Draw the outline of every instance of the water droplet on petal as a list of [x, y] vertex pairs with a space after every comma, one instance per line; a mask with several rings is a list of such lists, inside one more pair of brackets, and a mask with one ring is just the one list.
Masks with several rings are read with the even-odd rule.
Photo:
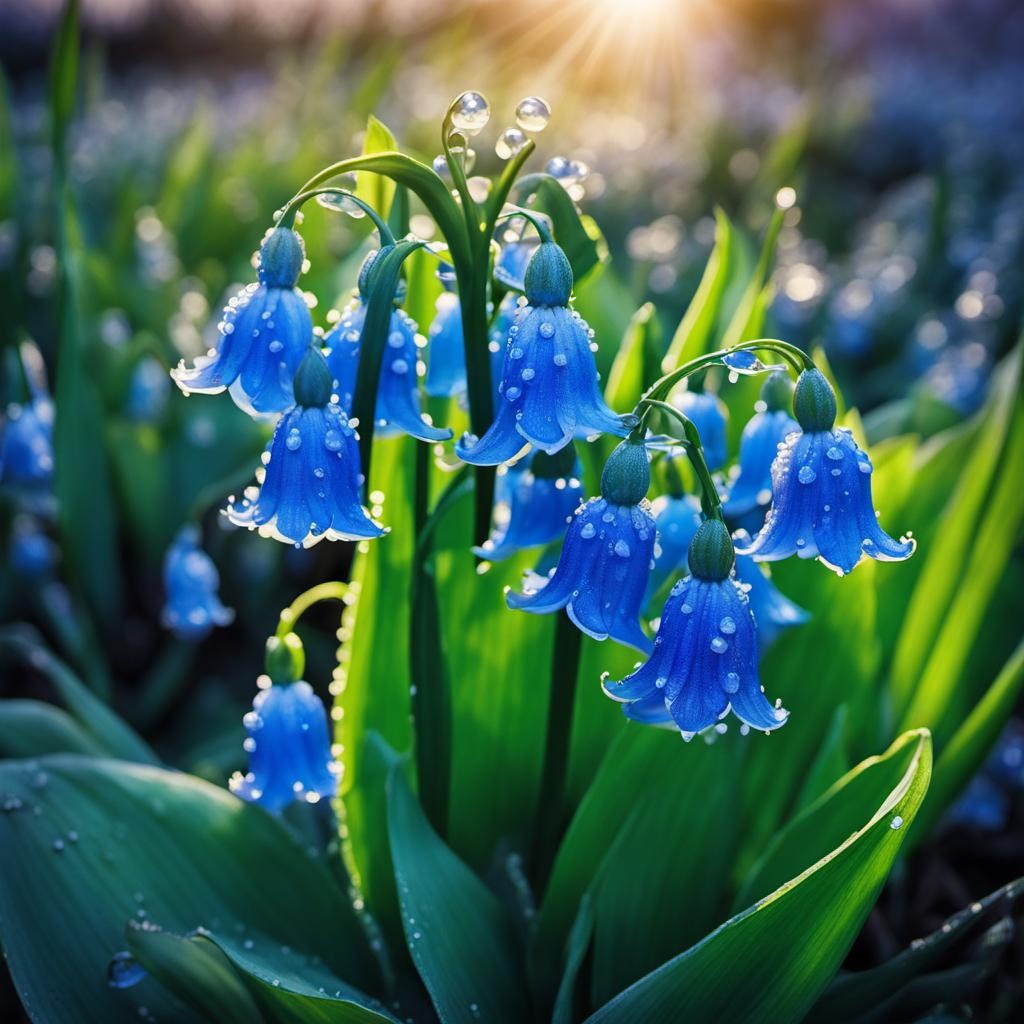
[[811, 484], [816, 478], [816, 473], [811, 467], [805, 465], [800, 468], [797, 475], [800, 483], [805, 484]]
[[614, 552], [618, 557], [628, 558], [631, 554], [629, 545], [625, 540], [620, 538], [615, 543], [614, 548]]
[[715, 636], [711, 641], [710, 646], [712, 651], [718, 654], [724, 653], [728, 648], [728, 643], [720, 637]]
[[299, 449], [301, 445], [301, 433], [297, 428], [293, 427], [289, 431], [285, 442], [286, 446], [289, 451], [295, 451]]
[[723, 688], [726, 693], [734, 693], [738, 691], [740, 680], [739, 675], [734, 672], [728, 672], [723, 681]]
[[550, 339], [554, 336], [555, 332], [554, 326], [551, 322], [545, 321], [539, 326], [539, 333], [542, 337]]
[[580, 534], [583, 539], [590, 539], [594, 537], [596, 533], [596, 529], [593, 523], [586, 523], [581, 529]]

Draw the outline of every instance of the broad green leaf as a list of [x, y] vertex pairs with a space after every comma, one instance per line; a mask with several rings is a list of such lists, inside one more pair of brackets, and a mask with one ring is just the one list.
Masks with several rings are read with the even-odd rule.
[[[387, 220], [395, 192], [395, 182], [385, 176], [361, 170], [357, 175], [357, 185], [354, 193]], [[394, 135], [383, 122], [371, 114], [367, 123], [362, 151], [364, 156], [396, 150], [396, 141]]]
[[748, 281], [738, 305], [722, 335], [720, 344], [721, 348], [729, 348], [760, 336], [771, 291], [767, 281], [774, 256], [777, 239], [782, 225], [784, 211], [776, 208], [769, 223], [758, 260]]
[[0, 69], [0, 218], [10, 219], [14, 211], [15, 195], [18, 183], [18, 168], [11, 121], [10, 92], [5, 74]]
[[840, 973], [815, 1005], [806, 1019], [811, 1024], [826, 1024], [839, 1020], [850, 1020], [877, 1007], [882, 1000], [889, 999], [931, 967], [952, 949], [976, 935], [984, 924], [992, 919], [994, 911], [1010, 910], [1024, 892], [1024, 880], [1017, 879], [949, 918], [941, 927], [925, 938], [917, 940], [907, 949], [878, 966], [867, 970]]
[[380, 1004], [345, 984], [314, 955], [309, 956], [278, 945], [263, 937], [242, 942], [205, 929], [184, 937], [131, 925], [128, 930], [128, 948], [140, 962], [173, 993], [214, 1024], [246, 1024], [267, 1019], [288, 1024], [382, 1024], [396, 1021]]
[[0, 701], [0, 758], [32, 757], [50, 753], [66, 752], [99, 755], [106, 753], [95, 741], [84, 732], [73, 718], [61, 709], [37, 700], [8, 699]]
[[519, 1024], [529, 1018], [529, 1005], [520, 949], [512, 921], [500, 903], [472, 871], [459, 860], [431, 828], [398, 768], [394, 767], [388, 782], [388, 820], [391, 848], [407, 943], [413, 960], [441, 1019], [456, 1024], [481, 1020]]
[[661, 329], [656, 310], [652, 303], [644, 303], [632, 317], [612, 365], [605, 391], [606, 400], [613, 409], [628, 411], [634, 407], [645, 389], [657, 378], [657, 362], [661, 349]]
[[69, 124], [74, 114], [78, 91], [77, 87], [80, 40], [79, 29], [79, 0], [68, 0], [58, 26], [51, 57], [49, 77], [49, 92], [52, 144], [57, 160], [59, 175], [63, 175], [66, 164], [65, 144]]
[[1024, 504], [1019, 500], [1024, 483], [1024, 403], [1017, 398], [1001, 462], [975, 526], [973, 545], [959, 581], [961, 585], [953, 592], [942, 627], [935, 640], [902, 721], [930, 727], [943, 742], [954, 730], [973, 699], [960, 683], [987, 611], [1017, 542], [1024, 516]]
[[668, 372], [691, 359], [711, 350], [711, 342], [727, 284], [730, 278], [734, 246], [735, 230], [722, 209], [716, 208], [716, 230], [715, 243], [696, 293], [675, 332], [662, 362], [662, 372]]
[[938, 756], [929, 793], [916, 823], [913, 838], [923, 840], [938, 819], [950, 806], [989, 755], [1013, 712], [1024, 682], [1024, 642], [1017, 648], [983, 697], [953, 734]]
[[48, 651], [30, 629], [23, 627], [6, 627], [0, 630], [0, 657], [14, 657], [25, 662], [49, 680], [57, 692], [59, 698], [91, 742], [107, 755], [144, 763], [157, 764], [158, 759], [152, 750], [131, 727], [88, 689], [67, 666]]
[[143, 765], [71, 755], [55, 755], [35, 760], [0, 762], [0, 792], [9, 810], [0, 816], [0, 932], [11, 973], [21, 997], [39, 1019], [113, 1024], [137, 1019], [140, 1004], [165, 1020], [167, 1000], [144, 983], [122, 992], [109, 987], [106, 980], [107, 962], [125, 947], [125, 922], [142, 920], [180, 935], [202, 926], [218, 928], [244, 944], [250, 934], [306, 955], [319, 955], [334, 973], [365, 990], [379, 989], [378, 971], [352, 906], [328, 870], [274, 817], [220, 789], [185, 775]]
[[[870, 817], [843, 821], [846, 838], [834, 849], [753, 906], [731, 919], [695, 946], [646, 976], [589, 1017], [590, 1024], [629, 1024], [641, 1020], [648, 1024], [678, 1021], [680, 1007], [686, 1007], [686, 1020], [744, 1022], [799, 1020], [831, 979], [863, 924], [900, 849], [905, 834], [926, 791], [931, 767], [931, 745], [926, 730], [901, 737], [895, 750], [910, 747], [912, 752], [903, 775], [890, 790], [884, 787], [892, 781], [888, 772], [881, 773], [870, 799], [857, 802], [857, 811], [872, 806]], [[822, 848], [817, 841], [807, 850], [811, 856]]]
[[[994, 374], [991, 394], [985, 409], [981, 429], [961, 470], [958, 484], [943, 513], [941, 524], [927, 550], [918, 554], [925, 561], [903, 622], [900, 641], [896, 648], [890, 675], [890, 687], [899, 712], [905, 713], [910, 705], [945, 624], [952, 621], [949, 612], [956, 596], [973, 550], [977, 550], [978, 524], [989, 501], [993, 483], [1014, 417], [1019, 418], [1022, 346], [1018, 346]], [[1020, 468], [1006, 461], [1008, 476]], [[973, 634], [964, 632], [964, 641]]]
[[708, 746], [703, 741], [684, 746], [675, 731], [660, 735], [676, 746], [639, 787], [631, 794], [620, 812], [623, 816], [615, 839], [605, 854], [594, 883], [594, 944], [591, 1003], [598, 1006], [682, 949], [694, 943], [728, 915], [727, 888], [741, 821], [736, 811], [741, 766], [746, 740], [735, 733]]

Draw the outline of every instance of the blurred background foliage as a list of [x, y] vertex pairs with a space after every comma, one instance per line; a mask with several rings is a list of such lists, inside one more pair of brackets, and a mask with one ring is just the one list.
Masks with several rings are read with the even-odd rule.
[[[241, 760], [241, 718], [279, 609], [314, 581], [353, 576], [363, 587], [350, 627], [367, 629], [405, 601], [404, 555], [383, 545], [354, 559], [348, 544], [295, 551], [225, 527], [216, 506], [246, 482], [268, 434], [227, 402], [173, 397], [165, 369], [210, 347], [218, 308], [251, 273], [250, 257], [275, 210], [319, 167], [362, 149], [371, 112], [428, 163], [438, 150], [437, 121], [455, 93], [477, 87], [489, 97], [496, 130], [522, 94], [540, 93], [555, 111], [533, 164], [564, 155], [591, 168], [570, 194], [601, 228], [604, 261], [577, 284], [578, 306], [598, 333], [600, 369], [624, 397], [651, 374], [695, 295], [716, 241], [730, 244], [719, 309], [709, 314], [707, 345], [723, 338], [749, 284], [780, 189], [788, 193], [762, 310], [765, 333], [820, 351], [840, 385], [850, 426], [874, 443], [876, 502], [896, 529], [912, 528], [921, 547], [905, 567], [863, 566], [842, 582], [804, 563], [778, 567], [780, 589], [816, 617], [770, 650], [763, 671], [795, 714], [784, 733], [714, 775], [716, 862], [736, 865], [706, 908], [666, 884], [656, 891], [692, 919], [621, 961], [609, 953], [645, 911], [606, 885], [595, 899], [595, 1006], [717, 924], [777, 829], [863, 757], [883, 751], [901, 730], [928, 726], [935, 734], [937, 768], [917, 826], [913, 867], [899, 866], [847, 964], [872, 967], [941, 923], [945, 915], [1009, 881], [1024, 862], [1024, 741], [1018, 718], [999, 739], [1019, 689], [1021, 487], [1024, 471], [1018, 339], [1024, 296], [1024, 105], [1024, 10], [1013, 0], [734, 0], [503, 2], [100, 0], [83, 3], [84, 45], [68, 142], [66, 220], [55, 211], [46, 65], [60, 4], [0, 0], [0, 291], [3, 404], [25, 401], [33, 375], [80, 404], [75, 431], [58, 435], [57, 512], [46, 497], [3, 494], [2, 620], [29, 623], [94, 692], [114, 703], [166, 761], [220, 783]], [[510, 825], [527, 828], [536, 808], [543, 701], [529, 695], [531, 664], [520, 664], [498, 698], [467, 685], [457, 706], [451, 846], [475, 867], [491, 874]], [[199, 517], [236, 621], [196, 650], [160, 629], [162, 556], [179, 525]], [[354, 654], [345, 671], [351, 695], [339, 736], [351, 749], [372, 728], [401, 750], [408, 740], [408, 672], [400, 646]], [[345, 298], [369, 241], [365, 222], [316, 210], [304, 222], [316, 323]], [[446, 642], [484, 678], [505, 654], [485, 641], [508, 628], [499, 594], [526, 563], [521, 559], [463, 587]], [[651, 762], [622, 748], [617, 710], [581, 685], [570, 772], [574, 803], [599, 784], [608, 744], [643, 776]], [[383, 772], [368, 753], [365, 770], [347, 764], [354, 861], [372, 893], [373, 788], [357, 789], [361, 771]], [[55, 677], [48, 662], [9, 672], [37, 639], [6, 635], [3, 697], [49, 696]], [[310, 678], [325, 696], [335, 663], [335, 609], [310, 614]], [[56, 562], [31, 579], [14, 567], [26, 516], [63, 544]], [[962, 999], [999, 1012], [1020, 995], [1006, 965], [980, 972]], [[404, 450], [389, 442], [375, 468], [397, 536]], [[633, 656], [586, 642], [582, 679], [632, 664]], [[440, 542], [435, 566], [440, 580], [469, 577], [468, 555]], [[543, 653], [550, 641], [545, 623], [527, 621], [507, 637]], [[730, 393], [733, 450], [754, 398], [740, 386]], [[61, 246], [73, 254], [71, 325], [59, 270]], [[687, 808], [707, 796], [687, 778], [670, 806]], [[500, 162], [481, 139], [477, 170], [489, 174]], [[950, 814], [948, 807], [992, 747], [996, 751]], [[476, 783], [517, 778], [499, 797]], [[413, 230], [428, 236], [433, 226], [414, 208]], [[724, 760], [730, 746], [687, 752]], [[71, 330], [75, 363], [58, 355]], [[477, 640], [456, 634], [473, 615]], [[657, 822], [669, 803], [640, 809]], [[432, 302], [418, 297], [422, 331]]]

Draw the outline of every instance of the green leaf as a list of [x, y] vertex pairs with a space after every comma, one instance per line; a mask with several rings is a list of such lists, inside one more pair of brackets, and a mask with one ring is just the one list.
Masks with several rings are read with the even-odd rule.
[[0, 762], [0, 794], [13, 808], [0, 815], [0, 937], [18, 993], [37, 1019], [106, 1024], [138, 1020], [138, 1006], [147, 1006], [158, 1019], [179, 1019], [163, 990], [147, 982], [122, 992], [107, 986], [107, 963], [125, 944], [125, 922], [143, 920], [179, 935], [212, 925], [244, 943], [249, 935], [306, 955], [320, 955], [330, 970], [370, 991], [379, 988], [378, 971], [354, 910], [328, 870], [274, 817], [218, 788], [188, 776], [144, 765], [70, 755], [54, 755], [36, 760]]
[[613, 409], [630, 410], [635, 406], [643, 392], [656, 379], [658, 354], [661, 350], [661, 327], [653, 303], [644, 303], [632, 317], [612, 365], [605, 391], [606, 400]]
[[988, 690], [941, 750], [936, 761], [931, 788], [914, 828], [913, 839], [924, 839], [939, 818], [950, 806], [989, 756], [1015, 707], [1024, 682], [1024, 643], [1020, 643]]
[[319, 957], [294, 952], [288, 947], [281, 947], [262, 937], [242, 943], [206, 929], [184, 937], [134, 926], [128, 929], [128, 947], [138, 960], [170, 990], [213, 1024], [261, 1022], [260, 1006], [271, 1020], [289, 1024], [380, 1024], [397, 1020], [377, 1002], [349, 987], [320, 962]]
[[908, 948], [877, 967], [862, 971], [841, 973], [831, 984], [806, 1019], [809, 1024], [851, 1020], [869, 1011], [893, 996], [935, 964], [954, 947], [959, 946], [979, 932], [984, 924], [992, 919], [993, 911], [1008, 912], [1024, 892], [1024, 880], [1017, 879], [949, 918], [941, 927], [925, 938], [916, 941]]
[[846, 750], [847, 705], [841, 704], [836, 709], [831, 722], [820, 747], [806, 774], [795, 805], [797, 809], [801, 809], [813, 803], [832, 786], [834, 782], [846, 773], [850, 766], [850, 759]]
[[522, 958], [512, 921], [495, 897], [434, 833], [399, 770], [394, 767], [388, 782], [388, 827], [406, 938], [412, 958], [441, 1019], [452, 1024], [481, 1020], [519, 1024], [529, 1018], [529, 1003], [522, 968]]
[[722, 335], [720, 347], [729, 348], [760, 336], [771, 291], [768, 282], [769, 271], [773, 260], [779, 232], [782, 226], [784, 211], [777, 208], [774, 212], [768, 227], [757, 262], [743, 292], [738, 305]]
[[[383, 175], [360, 170], [357, 174], [357, 186], [354, 194], [369, 205], [387, 220], [395, 192], [395, 184], [393, 180]], [[384, 123], [371, 114], [368, 119], [362, 151], [362, 156], [371, 156], [375, 154], [396, 150], [396, 141], [394, 135]]]
[[552, 1024], [571, 1024], [576, 1018], [574, 1014], [574, 1005], [579, 973], [591, 942], [594, 922], [590, 896], [586, 894], [581, 902], [579, 912], [568, 939], [565, 970], [558, 991], [552, 1016]]
[[[850, 812], [872, 809], [868, 818], [843, 820], [845, 840], [804, 871], [612, 1000], [589, 1018], [590, 1024], [643, 1021], [647, 1024], [676, 1021], [683, 1005], [689, 1022], [714, 1021], [746, 1022], [800, 1020], [832, 977], [867, 917], [927, 788], [931, 762], [931, 744], [926, 730], [903, 736], [888, 754], [899, 759], [904, 748], [911, 750], [902, 775], [891, 790], [885, 787], [893, 781], [890, 771], [873, 772], [874, 792], [848, 804]], [[824, 844], [812, 835], [803, 861], [821, 851]], [[821, 818], [834, 837], [839, 826]], [[767, 871], [762, 876], [766, 882], [776, 874]]]
[[57, 158], [58, 178], [58, 189], [62, 188], [66, 164], [65, 143], [69, 124], [74, 114], [78, 91], [77, 87], [79, 54], [79, 0], [67, 0], [57, 31], [51, 57], [49, 77], [49, 91], [52, 145]]
[[55, 689], [61, 701], [92, 743], [102, 751], [110, 756], [151, 764], [159, 763], [157, 756], [130, 726], [84, 685], [66, 665], [51, 654], [39, 641], [32, 630], [25, 627], [5, 627], [0, 630], [0, 658], [13, 657], [23, 661], [48, 679]]
[[730, 278], [734, 245], [734, 228], [723, 210], [715, 208], [716, 230], [715, 243], [696, 292], [675, 332], [661, 365], [663, 372], [669, 372], [678, 366], [711, 350], [711, 342], [727, 284]]
[[106, 752], [80, 728], [74, 719], [62, 710], [51, 705], [35, 700], [6, 699], [0, 702], [0, 758], [32, 757], [49, 753], [66, 752], [98, 755]]
[[[959, 474], [959, 481], [945, 508], [939, 528], [927, 549], [917, 555], [925, 561], [903, 621], [900, 640], [895, 652], [890, 677], [890, 687], [898, 712], [904, 713], [905, 719], [928, 663], [936, 651], [936, 643], [946, 624], [955, 622], [950, 613], [972, 551], [977, 549], [978, 524], [989, 501], [993, 482], [1013, 419], [1019, 417], [1022, 353], [1024, 347], [1019, 346], [999, 367], [994, 377], [991, 394], [984, 410], [981, 429]], [[1009, 477], [1020, 471], [1020, 466], [1006, 461]], [[961, 641], [968, 644], [974, 633], [964, 630]]]

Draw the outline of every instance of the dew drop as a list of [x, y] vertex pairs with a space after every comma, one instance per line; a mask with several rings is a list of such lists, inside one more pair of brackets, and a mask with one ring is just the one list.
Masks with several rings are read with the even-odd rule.
[[901, 816], [897, 815], [890, 821], [890, 828], [894, 830], [901, 828], [904, 823], [904, 819]]
[[460, 131], [470, 135], [474, 135], [480, 132], [487, 124], [490, 116], [490, 109], [487, 101], [483, 95], [474, 91], [465, 91], [457, 98], [451, 112], [451, 124]]
[[567, 356], [563, 353], [557, 353], [553, 358], [554, 364], [559, 367], [563, 367], [567, 365]]
[[555, 333], [554, 325], [550, 322], [546, 321], [539, 326], [539, 334], [543, 337], [549, 339], [553, 337]]
[[829, 459], [835, 461], [839, 461], [843, 459], [843, 453], [840, 448], [834, 446], [830, 446], [827, 451], [826, 454]]
[[593, 523], [586, 523], [581, 529], [580, 534], [583, 539], [592, 539], [596, 533], [596, 529]]
[[800, 483], [805, 484], [811, 484], [816, 478], [816, 473], [811, 467], [805, 465], [800, 468], [797, 475]]
[[496, 155], [503, 160], [509, 159], [518, 153], [526, 142], [526, 137], [520, 129], [515, 127], [509, 127], [502, 132], [495, 145]]
[[331, 451], [339, 451], [343, 445], [343, 440], [341, 435], [338, 431], [331, 429], [326, 432], [324, 436], [324, 444], [327, 449]]
[[544, 100], [536, 96], [531, 96], [525, 98], [518, 103], [515, 110], [516, 124], [523, 130], [529, 132], [541, 132], [547, 127], [550, 117], [550, 108]]
[[722, 618], [719, 627], [720, 631], [726, 635], [730, 635], [736, 633], [736, 623], [731, 617], [727, 616]]
[[728, 672], [723, 681], [723, 688], [726, 693], [735, 693], [738, 691], [740, 679], [738, 674], [734, 672]]
[[629, 544], [625, 540], [620, 538], [616, 542], [614, 546], [614, 552], [618, 557], [627, 558], [631, 555]]
[[107, 971], [108, 984], [112, 987], [120, 989], [130, 988], [142, 980], [148, 973], [126, 950], [115, 954], [108, 964]]
[[286, 446], [289, 451], [295, 451], [299, 449], [301, 445], [301, 434], [299, 430], [294, 427], [290, 429], [285, 442]]
[[710, 645], [712, 651], [718, 654], [724, 653], [728, 648], [728, 643], [722, 638], [716, 636], [711, 640]]

